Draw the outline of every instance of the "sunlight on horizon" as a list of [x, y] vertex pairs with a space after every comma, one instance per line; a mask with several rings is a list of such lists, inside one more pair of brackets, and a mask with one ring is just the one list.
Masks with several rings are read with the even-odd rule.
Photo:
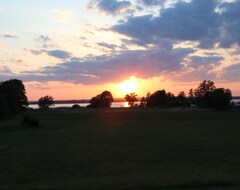
[[117, 86], [120, 92], [124, 94], [127, 94], [133, 92], [137, 89], [138, 85], [135, 77], [134, 76], [130, 76], [132, 77], [128, 77], [130, 78], [122, 82], [117, 84]]

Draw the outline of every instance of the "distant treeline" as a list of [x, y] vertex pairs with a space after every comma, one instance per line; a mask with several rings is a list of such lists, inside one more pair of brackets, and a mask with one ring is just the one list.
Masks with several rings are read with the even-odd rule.
[[[164, 90], [159, 90], [153, 93], [147, 93], [146, 97], [142, 97], [139, 107], [151, 107], [164, 108], [180, 106], [187, 107], [193, 106], [197, 106], [203, 108], [214, 108], [218, 110], [223, 110], [228, 108], [230, 104], [232, 97], [231, 90], [223, 88], [216, 88], [214, 82], [210, 80], [205, 80], [199, 84], [198, 88], [189, 90], [188, 94], [182, 91], [176, 96], [172, 93]], [[11, 79], [13, 80], [4, 81], [0, 82], [0, 118], [4, 118], [8, 117], [13, 114], [19, 113], [27, 109], [29, 104], [28, 99], [26, 93], [25, 87], [22, 81], [17, 79]], [[33, 103], [38, 103], [40, 109], [47, 109], [55, 103], [89, 103], [88, 108], [109, 108], [114, 99], [110, 91], [105, 91], [100, 94], [94, 97], [89, 100], [74, 100], [54, 101], [53, 97], [48, 95], [40, 98], [37, 102], [30, 102]], [[125, 100], [129, 102], [130, 107], [136, 107], [135, 102], [138, 101], [137, 94], [133, 93], [125, 95]], [[121, 101], [124, 99], [115, 99]], [[80, 107], [75, 105], [74, 108]]]

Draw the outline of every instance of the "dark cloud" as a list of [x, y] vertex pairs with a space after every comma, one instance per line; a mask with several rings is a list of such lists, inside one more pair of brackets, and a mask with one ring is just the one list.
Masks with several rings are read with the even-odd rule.
[[2, 37], [7, 38], [17, 38], [17, 36], [9, 34], [3, 34]]
[[236, 64], [231, 65], [223, 68], [222, 71], [222, 73], [220, 77], [222, 80], [233, 81], [240, 81], [240, 63], [236, 63]]
[[50, 51], [44, 51], [50, 56], [52, 56], [56, 58], [62, 59], [66, 59], [71, 57], [71, 54], [69, 52], [61, 50], [52, 50]]
[[220, 5], [221, 10], [223, 11], [221, 15], [221, 17], [223, 21], [222, 27], [221, 40], [220, 47], [227, 48], [236, 43], [239, 45], [240, 45], [240, 33], [239, 35], [240, 29], [240, 2], [239, 0], [235, 0], [237, 1], [229, 3], [224, 3]]
[[[161, 39], [170, 39], [180, 41], [190, 41], [199, 42], [199, 48], [206, 49], [212, 49], [217, 43], [220, 47], [227, 48], [234, 44], [240, 45], [240, 37], [239, 33], [240, 29], [240, 1], [229, 2], [221, 3], [217, 0], [193, 0], [190, 2], [179, 1], [171, 7], [161, 9], [158, 16], [149, 15], [137, 16], [131, 16], [124, 22], [120, 22], [112, 27], [111, 30], [125, 35], [132, 38], [132, 43], [135, 43], [139, 45], [158, 44]], [[150, 5], [156, 1], [147, 1], [141, 0], [141, 2]]]
[[159, 76], [167, 72], [175, 71], [179, 71], [183, 67], [182, 63], [185, 57], [194, 52], [195, 50], [188, 48], [180, 48], [169, 50], [161, 47], [149, 50], [142, 50], [130, 51], [122, 53], [117, 55], [105, 56], [89, 56], [83, 60], [67, 61], [52, 67], [45, 67], [40, 74], [36, 73], [24, 73], [23, 77], [27, 80], [46, 81], [66, 81], [75, 83], [90, 84], [102, 84], [108, 82], [117, 82], [126, 78], [133, 75], [137, 77], [144, 78], [150, 78], [155, 76]]
[[216, 65], [220, 65], [222, 60], [224, 60], [224, 57], [220, 56], [207, 56], [209, 57], [205, 56], [190, 56], [188, 59], [187, 63], [189, 67], [198, 68], [202, 66], [208, 67], [210, 65], [211, 67], [215, 65], [216, 67]]
[[110, 44], [103, 42], [99, 43], [96, 43], [100, 46], [108, 49], [114, 50], [117, 46], [113, 44]]
[[[130, 17], [125, 23], [121, 23], [112, 27], [112, 30], [128, 36], [136, 40], [141, 41], [146, 44], [151, 43], [156, 43], [157, 39], [166, 38], [174, 39], [182, 41], [186, 40], [195, 41], [201, 40], [210, 41], [209, 39], [216, 39], [219, 35], [219, 30], [218, 30], [221, 25], [221, 20], [219, 14], [214, 11], [217, 5], [218, 0], [193, 0], [192, 2], [188, 3], [182, 1], [175, 4], [175, 6], [170, 8], [162, 9], [159, 16], [154, 17], [151, 15], [138, 16], [134, 17]], [[207, 44], [203, 45], [207, 47]]]
[[63, 50], [48, 50], [50, 51], [46, 50], [30, 50], [31, 53], [35, 55], [39, 55], [43, 53], [45, 53], [50, 56], [60, 59], [68, 59], [66, 58], [76, 59], [74, 58], [75, 57], [71, 58], [71, 53], [68, 52]]
[[138, 0], [138, 3], [143, 4], [145, 6], [157, 6], [162, 5], [167, 1], [165, 0]]
[[93, 0], [89, 3], [88, 7], [90, 8], [94, 8], [94, 7], [98, 9], [103, 12], [107, 13], [108, 14], [118, 14], [122, 12], [125, 12], [132, 5], [130, 1], [126, 0], [122, 1], [116, 0]]

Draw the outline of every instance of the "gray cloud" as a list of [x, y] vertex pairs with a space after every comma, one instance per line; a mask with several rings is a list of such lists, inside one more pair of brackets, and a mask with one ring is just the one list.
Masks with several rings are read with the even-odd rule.
[[3, 36], [1, 37], [8, 38], [17, 38], [17, 36], [9, 34], [4, 34], [0, 36]]
[[240, 29], [240, 2], [239, 0], [235, 0], [237, 1], [229, 3], [224, 3], [220, 5], [221, 10], [223, 11], [221, 15], [223, 22], [222, 26], [221, 41], [220, 47], [226, 48], [232, 46], [230, 45], [237, 43], [239, 46], [240, 44], [240, 37], [239, 33]]
[[215, 65], [220, 65], [222, 60], [224, 60], [224, 57], [220, 56], [190, 56], [187, 63], [189, 64], [187, 65], [194, 68], [198, 68], [202, 66], [208, 67], [210, 65], [211, 67]]
[[71, 54], [69, 52], [61, 50], [53, 50], [49, 51], [44, 51], [50, 56], [51, 56], [61, 59], [66, 59], [71, 57]]
[[108, 49], [114, 50], [117, 46], [113, 44], [110, 44], [103, 42], [99, 43], [96, 43], [100, 46]]
[[106, 56], [96, 56], [98, 57], [90, 56], [85, 58], [87, 59], [81, 60], [69, 61], [61, 63], [56, 66], [50, 67], [44, 67], [40, 74], [36, 73], [35, 74], [27, 72], [23, 73], [22, 77], [26, 80], [47, 81], [67, 81], [75, 83], [90, 84], [102, 84], [108, 82], [117, 82], [126, 78], [133, 75], [137, 77], [144, 78], [150, 78], [155, 76], [159, 76], [167, 72], [175, 71], [179, 71], [183, 67], [182, 63], [185, 57], [194, 52], [195, 50], [188, 48], [180, 48], [171, 50], [159, 47], [157, 48], [145, 51], [146, 50], [140, 50], [124, 52], [120, 54], [116, 55]]
[[[131, 16], [124, 22], [120, 22], [116, 25], [113, 26], [109, 29], [132, 38], [132, 43], [135, 43], [139, 45], [158, 44], [161, 39], [170, 39], [180, 41], [195, 41], [199, 42], [199, 48], [208, 49], [213, 48], [215, 44], [220, 44], [220, 47], [227, 48], [234, 44], [240, 45], [240, 37], [239, 33], [240, 29], [240, 1], [220, 3], [218, 0], [193, 0], [190, 2], [179, 1], [172, 7], [160, 9], [159, 16], [148, 15], [138, 16]], [[148, 1], [140, 0], [146, 4], [154, 4], [158, 1]], [[216, 11], [217, 7], [221, 11]]]
[[12, 74], [12, 72], [9, 68], [5, 66], [1, 66], [0, 69], [0, 74], [3, 75], [7, 75]]
[[41, 50], [30, 50], [31, 53], [35, 55], [39, 55], [42, 54], [43, 51]]
[[138, 3], [143, 4], [145, 6], [155, 6], [162, 5], [167, 1], [165, 0], [138, 0]]
[[116, 0], [93, 0], [89, 3], [88, 7], [91, 8], [96, 8], [108, 14], [117, 14], [122, 12], [123, 11], [127, 10], [132, 5], [130, 1], [126, 0], [122, 1]]
[[240, 81], [240, 63], [236, 63], [236, 64], [231, 65], [227, 67], [225, 67], [222, 69], [222, 73], [220, 77], [222, 80], [235, 81]]
[[41, 35], [39, 36], [34, 39], [40, 46], [40, 47], [45, 48], [51, 47], [52, 45], [51, 46], [51, 41], [52, 41], [49, 36], [45, 35]]

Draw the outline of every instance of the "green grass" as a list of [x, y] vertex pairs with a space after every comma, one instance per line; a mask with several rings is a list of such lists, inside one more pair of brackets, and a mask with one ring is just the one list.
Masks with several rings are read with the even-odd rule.
[[29, 112], [28, 114], [40, 120], [40, 125], [36, 128], [20, 128], [21, 115], [15, 117], [10, 121], [0, 123], [0, 145], [8, 145], [13, 148], [8, 152], [0, 152], [0, 189], [107, 189], [137, 189], [152, 189], [182, 187], [224, 186], [240, 185], [240, 112], [190, 111], [178, 111], [151, 109], [114, 109], [92, 110], [84, 109], [78, 110], [58, 109], [45, 112]]

